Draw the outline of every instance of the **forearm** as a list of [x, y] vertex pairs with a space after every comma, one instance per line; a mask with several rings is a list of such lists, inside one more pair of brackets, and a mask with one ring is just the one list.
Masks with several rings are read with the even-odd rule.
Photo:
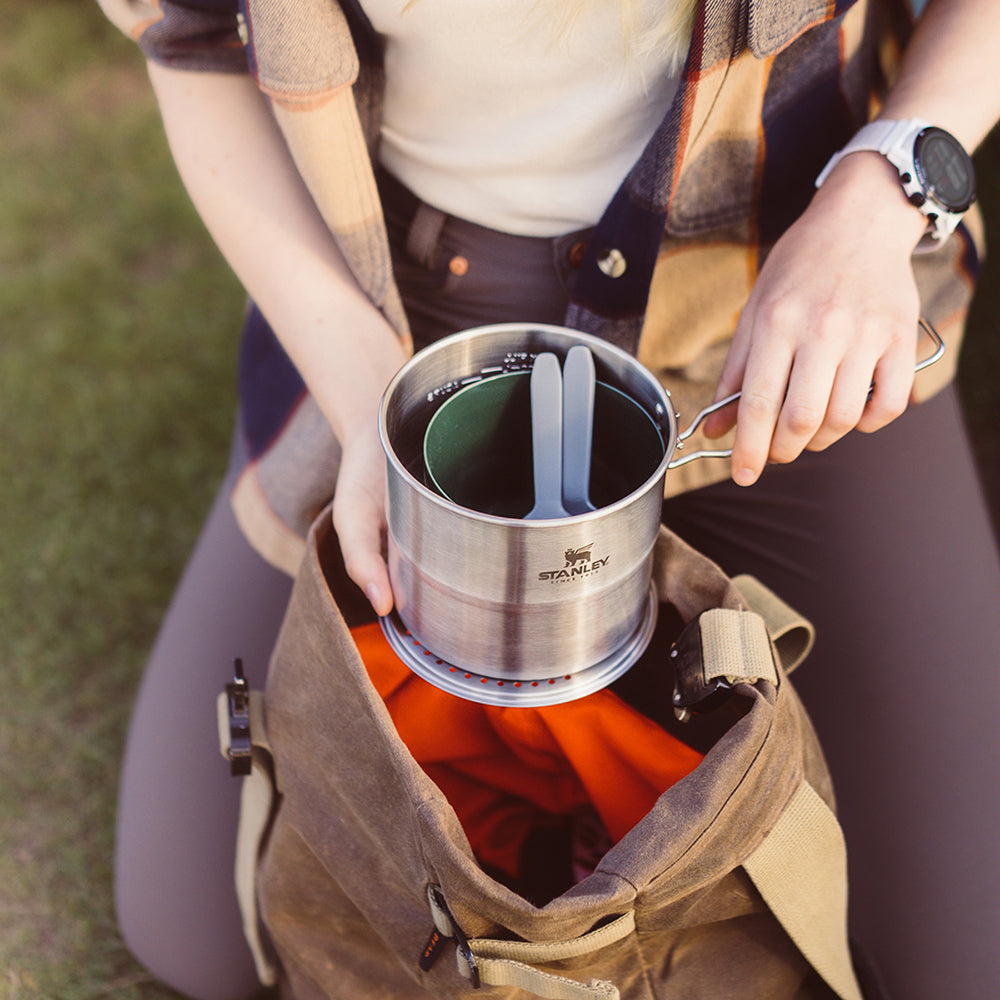
[[172, 70], [150, 63], [150, 73], [174, 159], [191, 198], [216, 243], [246, 289], [267, 318], [339, 437], [351, 434], [357, 424], [368, 423], [387, 380], [405, 359], [405, 349], [395, 332], [358, 286], [296, 171], [264, 98], [248, 77]]
[[[889, 120], [918, 118], [950, 131], [970, 151], [982, 141], [1000, 116], [1000, 91], [995, 84], [995, 58], [1000, 46], [1000, 4], [995, 0], [930, 0], [904, 53], [896, 80], [876, 117]], [[879, 153], [865, 153], [844, 157], [815, 201], [821, 205], [836, 197], [849, 216], [866, 219], [865, 233], [909, 251], [925, 230], [927, 220], [906, 200], [895, 169]]]
[[903, 56], [897, 77], [878, 116], [885, 119], [919, 118], [950, 131], [970, 152], [982, 141], [1000, 116], [1000, 89], [996, 84], [996, 60], [1000, 47], [1000, 4], [995, 0], [929, 0]]

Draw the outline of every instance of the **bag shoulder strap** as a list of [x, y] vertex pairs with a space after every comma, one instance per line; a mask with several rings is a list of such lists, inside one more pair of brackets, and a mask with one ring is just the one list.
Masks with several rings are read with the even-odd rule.
[[794, 794], [776, 824], [742, 865], [768, 906], [804, 956], [842, 1000], [863, 1000], [850, 955], [847, 929], [847, 873], [846, 850], [841, 829], [835, 815], [816, 791], [804, 781]]
[[[803, 780], [775, 825], [742, 865], [766, 903], [806, 959], [842, 1000], [863, 1000], [850, 955], [847, 927], [847, 870], [846, 847], [837, 817], [818, 793]], [[814, 644], [814, 626], [757, 579], [745, 574], [732, 580], [754, 614], [743, 619], [738, 613], [702, 615], [701, 642], [712, 642], [710, 661], [718, 665], [712, 670], [732, 677], [767, 677], [767, 663], [760, 631], [752, 621], [762, 622], [788, 674], [802, 661]]]
[[809, 621], [753, 576], [743, 574], [733, 578], [733, 582], [751, 609], [762, 618], [781, 659], [786, 674], [790, 674], [807, 656], [813, 645], [815, 637], [815, 629]]

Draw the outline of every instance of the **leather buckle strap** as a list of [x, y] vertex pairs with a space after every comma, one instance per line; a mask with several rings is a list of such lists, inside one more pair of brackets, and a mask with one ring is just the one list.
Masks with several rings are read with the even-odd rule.
[[706, 611], [688, 623], [675, 642], [670, 653], [675, 671], [674, 709], [678, 719], [685, 722], [693, 713], [711, 711], [727, 699], [733, 688], [740, 683], [755, 684], [762, 680], [778, 687], [781, 676], [775, 663], [770, 639], [763, 619], [754, 612], [725, 608], [714, 608]]

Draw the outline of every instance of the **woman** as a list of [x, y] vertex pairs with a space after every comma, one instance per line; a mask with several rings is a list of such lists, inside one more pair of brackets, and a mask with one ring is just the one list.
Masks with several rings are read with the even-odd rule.
[[[895, 994], [913, 998], [980, 994], [996, 977], [998, 869], [986, 833], [1000, 816], [989, 773], [1000, 694], [987, 678], [1000, 650], [1000, 570], [947, 375], [912, 386], [921, 313], [947, 334], [952, 362], [977, 259], [972, 217], [931, 254], [913, 256], [929, 220], [905, 195], [898, 168], [871, 148], [842, 157], [816, 191], [813, 180], [877, 109], [878, 122], [926, 120], [973, 150], [1000, 114], [991, 61], [1000, 33], [1000, 8], [989, 0], [932, 0], [911, 36], [905, 12], [891, 3], [662, 5], [591, 0], [555, 13], [534, 2], [467, 4], [250, 0], [239, 15], [227, 0], [102, 1], [107, 12], [143, 46], [177, 166], [203, 219], [252, 299], [241, 358], [242, 414], [232, 469], [166, 620], [140, 691], [122, 779], [117, 899], [125, 939], [152, 970], [192, 997], [246, 996], [256, 985], [228, 885], [236, 793], [210, 765], [211, 703], [235, 652], [261, 680], [289, 586], [302, 547], [301, 530], [330, 496], [347, 572], [379, 615], [393, 606], [384, 557], [384, 471], [375, 418], [383, 388], [413, 347], [450, 331], [499, 320], [564, 322], [623, 344], [670, 380], [685, 408], [742, 389], [738, 410], [713, 418], [713, 435], [736, 427], [730, 470], [672, 479], [665, 519], [730, 573], [753, 572], [818, 624], [817, 650], [798, 681], [830, 757], [852, 860], [853, 927]], [[934, 398], [907, 410], [909, 395]], [[899, 66], [884, 63], [905, 42]]]

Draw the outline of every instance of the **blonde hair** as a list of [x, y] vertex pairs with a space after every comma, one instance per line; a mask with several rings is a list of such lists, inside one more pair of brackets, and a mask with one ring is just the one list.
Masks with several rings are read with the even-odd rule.
[[[670, 73], [678, 73], [684, 62], [689, 48], [697, 0], [665, 0], [656, 16], [651, 17], [643, 8], [642, 0], [618, 0], [623, 42], [628, 48], [640, 55], [648, 55], [655, 51], [668, 53]], [[559, 28], [561, 32], [568, 31], [579, 16], [590, 4], [607, 0], [565, 0], [559, 6]]]

